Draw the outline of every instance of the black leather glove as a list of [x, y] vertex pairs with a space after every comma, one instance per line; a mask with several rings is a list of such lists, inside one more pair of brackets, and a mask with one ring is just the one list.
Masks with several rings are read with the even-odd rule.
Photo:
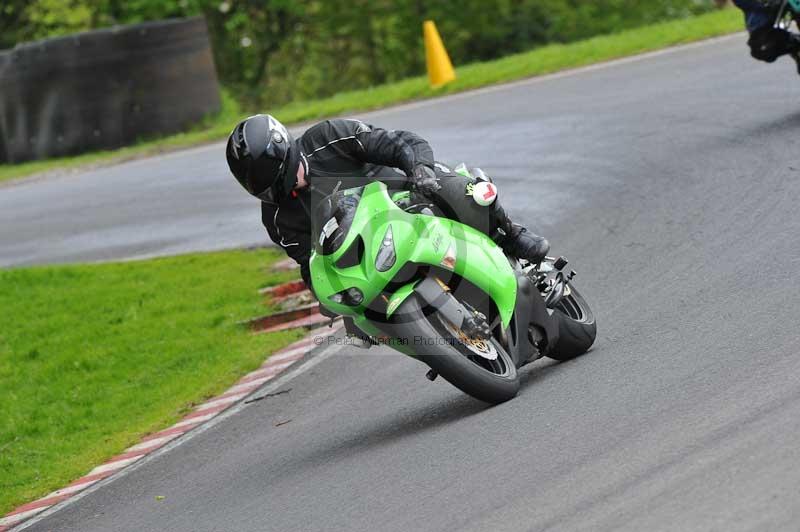
[[412, 189], [424, 195], [429, 195], [436, 192], [441, 189], [441, 186], [434, 170], [429, 166], [422, 164], [416, 166], [410, 179], [412, 185]]

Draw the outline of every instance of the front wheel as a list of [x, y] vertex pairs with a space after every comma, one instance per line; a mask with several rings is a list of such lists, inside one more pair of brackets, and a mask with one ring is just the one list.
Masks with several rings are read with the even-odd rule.
[[425, 314], [417, 297], [413, 296], [406, 300], [398, 314], [415, 317], [405, 335], [421, 339], [421, 345], [417, 346], [416, 357], [457, 388], [475, 398], [488, 403], [497, 404], [510, 400], [517, 395], [520, 387], [519, 378], [513, 360], [497, 340], [493, 338], [486, 340], [471, 340], [438, 313]]
[[569, 288], [570, 292], [562, 298], [554, 308], [553, 317], [558, 321], [559, 335], [558, 341], [549, 352], [547, 356], [556, 360], [563, 361], [571, 359], [583, 354], [591, 347], [595, 340], [597, 331], [594, 315], [583, 297], [570, 284]]

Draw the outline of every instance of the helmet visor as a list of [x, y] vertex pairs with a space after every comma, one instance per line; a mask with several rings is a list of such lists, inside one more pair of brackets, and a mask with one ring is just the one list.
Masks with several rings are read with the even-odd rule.
[[286, 169], [285, 158], [282, 160], [270, 157], [262, 156], [252, 161], [248, 169], [247, 181], [248, 187], [248, 191], [255, 196], [259, 197], [268, 191], [276, 182], [280, 182], [284, 176]]

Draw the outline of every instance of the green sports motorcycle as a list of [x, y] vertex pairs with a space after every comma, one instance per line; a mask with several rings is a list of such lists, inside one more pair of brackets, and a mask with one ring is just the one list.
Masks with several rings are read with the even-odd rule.
[[312, 236], [316, 236], [310, 262], [313, 289], [321, 304], [331, 311], [352, 319], [359, 337], [370, 345], [387, 345], [428, 365], [430, 380], [440, 376], [470, 396], [489, 403], [501, 403], [516, 396], [520, 387], [517, 369], [543, 356], [565, 361], [588, 351], [596, 336], [595, 316], [571, 282], [576, 272], [565, 273], [566, 258], [548, 258], [539, 264], [529, 264], [507, 256], [491, 238], [475, 229], [442, 216], [433, 204], [407, 191], [390, 191], [384, 183], [374, 182], [361, 187], [336, 190], [324, 199], [312, 216]]

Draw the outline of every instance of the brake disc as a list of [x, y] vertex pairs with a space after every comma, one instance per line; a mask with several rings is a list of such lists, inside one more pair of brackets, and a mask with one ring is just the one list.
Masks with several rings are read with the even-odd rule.
[[493, 361], [498, 358], [498, 353], [496, 347], [488, 340], [477, 338], [470, 338], [459, 328], [450, 323], [448, 320], [443, 320], [446, 329], [453, 335], [453, 338], [467, 348], [470, 352], [487, 360]]

